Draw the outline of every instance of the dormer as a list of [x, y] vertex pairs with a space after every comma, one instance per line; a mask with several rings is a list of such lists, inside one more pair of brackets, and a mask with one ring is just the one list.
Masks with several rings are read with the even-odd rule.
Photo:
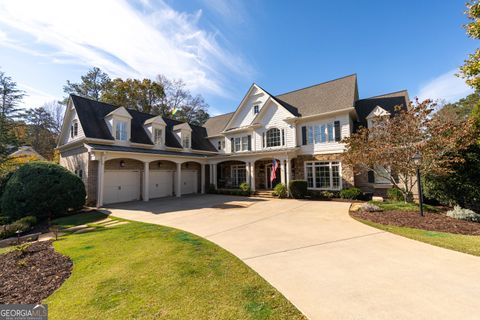
[[149, 137], [156, 147], [157, 146], [164, 146], [165, 142], [166, 124], [162, 117], [163, 116], [156, 116], [146, 120], [144, 123], [144, 128], [149, 136]]
[[388, 118], [391, 114], [389, 112], [377, 105], [370, 113], [367, 117], [366, 116], [368, 128], [372, 128], [374, 126], [375, 122], [375, 118], [383, 117], [388, 116]]
[[131, 135], [131, 121], [132, 117], [125, 107], [119, 107], [111, 112], [105, 116], [105, 120], [115, 140], [121, 142], [126, 142], [130, 141]]
[[191, 149], [191, 135], [192, 129], [188, 123], [180, 123], [182, 124], [175, 125], [173, 128], [174, 133], [184, 149]]

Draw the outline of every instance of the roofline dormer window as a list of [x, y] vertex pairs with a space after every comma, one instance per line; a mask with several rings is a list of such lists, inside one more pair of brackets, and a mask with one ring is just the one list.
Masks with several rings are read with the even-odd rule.
[[116, 120], [115, 123], [115, 139], [121, 141], [127, 141], [128, 139], [128, 132], [127, 125], [128, 125], [126, 120]]
[[77, 137], [78, 135], [78, 122], [76, 119], [72, 121], [70, 128], [70, 137], [73, 138]]

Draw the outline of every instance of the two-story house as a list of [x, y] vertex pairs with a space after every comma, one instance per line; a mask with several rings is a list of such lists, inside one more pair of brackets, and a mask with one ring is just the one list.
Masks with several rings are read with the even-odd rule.
[[211, 118], [202, 127], [136, 111], [124, 106], [115, 106], [72, 95], [69, 101], [59, 141], [60, 163], [80, 176], [86, 184], [88, 201], [99, 205], [143, 199], [147, 201], [153, 198], [204, 192], [211, 184], [218, 188], [234, 188], [246, 181], [253, 190], [272, 189], [279, 182], [287, 184], [294, 179], [305, 179], [310, 190], [339, 190], [346, 187], [357, 186], [366, 191], [382, 193], [390, 184], [369, 173], [358, 173], [352, 168], [342, 164], [341, 155], [345, 148], [342, 139], [348, 136], [360, 126], [371, 126], [373, 118], [378, 115], [392, 115], [395, 111], [395, 106], [407, 107], [408, 97], [406, 90], [359, 100], [356, 74], [305, 88], [274, 96], [256, 84], [251, 86], [235, 111]]

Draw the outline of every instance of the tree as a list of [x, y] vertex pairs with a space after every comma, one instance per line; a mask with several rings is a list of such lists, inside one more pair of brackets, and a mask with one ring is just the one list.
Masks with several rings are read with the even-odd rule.
[[52, 119], [52, 129], [53, 133], [57, 136], [60, 134], [62, 125], [63, 123], [63, 119], [65, 112], [65, 105], [62, 104], [57, 101], [53, 100], [55, 101], [48, 102], [43, 105], [43, 107], [46, 111], [51, 117]]
[[52, 159], [54, 150], [56, 143], [56, 137], [52, 131], [55, 129], [55, 121], [45, 108], [40, 107], [38, 108], [26, 110], [23, 116], [27, 125], [27, 134], [25, 144], [31, 145], [35, 150], [47, 159]]
[[160, 104], [164, 97], [164, 91], [162, 85], [149, 79], [137, 80], [139, 79], [128, 79], [124, 80], [117, 78], [110, 82], [100, 98], [104, 102], [119, 106], [123, 106], [143, 112], [155, 114], [159, 114]]
[[[81, 81], [78, 83], [73, 83], [68, 80], [66, 85], [64, 87], [64, 92], [69, 95], [70, 94], [74, 94], [96, 100], [100, 100], [101, 96], [106, 88], [109, 84], [111, 80], [107, 74], [97, 67], [94, 67], [88, 71], [86, 75], [81, 76]], [[68, 97], [66, 97], [63, 102], [65, 105], [68, 100]]]
[[[465, 79], [467, 84], [476, 90], [480, 90], [480, 49], [477, 49], [474, 53], [470, 54], [468, 58], [465, 62], [463, 66], [460, 67], [460, 71], [459, 76]], [[465, 31], [466, 29], [467, 36], [473, 39], [480, 39], [480, 4], [478, 0], [472, 0], [466, 4], [467, 8], [465, 12], [469, 20], [472, 20], [468, 24], [464, 25]]]
[[0, 71], [0, 163], [4, 161], [10, 150], [10, 146], [18, 145], [13, 132], [14, 126], [14, 119], [16, 116], [19, 109], [17, 108], [25, 94], [23, 91], [17, 88], [17, 84], [10, 77], [6, 76], [4, 72]]
[[467, 148], [474, 139], [473, 122], [469, 120], [460, 122], [457, 118], [431, 117], [435, 106], [431, 100], [426, 100], [420, 103], [417, 99], [416, 104], [410, 104], [408, 110], [398, 110], [394, 116], [385, 116], [374, 119], [374, 125], [370, 128], [361, 128], [355, 133], [345, 139], [346, 151], [343, 156], [344, 163], [355, 167], [361, 172], [372, 171], [379, 177], [386, 179], [402, 192], [406, 202], [417, 182], [415, 177], [416, 167], [412, 158], [418, 151], [422, 156], [422, 162], [420, 170], [425, 173], [434, 174], [446, 174], [451, 171], [451, 165], [463, 161], [458, 152]]
[[163, 86], [165, 95], [160, 104], [159, 114], [182, 121], [186, 121], [198, 125], [203, 125], [209, 117], [208, 111], [208, 105], [200, 95], [193, 97], [189, 90], [186, 89], [186, 84], [180, 79], [170, 80], [162, 74], [157, 77], [157, 82]]

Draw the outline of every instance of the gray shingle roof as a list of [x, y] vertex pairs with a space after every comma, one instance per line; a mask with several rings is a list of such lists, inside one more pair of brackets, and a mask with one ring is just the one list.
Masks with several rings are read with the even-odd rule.
[[218, 134], [223, 131], [226, 125], [234, 113], [235, 112], [231, 112], [229, 113], [228, 113], [213, 117], [209, 118], [204, 125], [207, 131], [208, 136], [214, 136]]
[[[114, 139], [104, 119], [107, 114], [118, 108], [117, 106], [74, 95], [70, 95], [76, 109], [78, 116], [86, 137], [91, 138], [110, 140]], [[130, 109], [126, 109], [132, 117], [131, 122], [131, 142], [153, 145], [153, 143], [145, 131], [143, 126], [146, 120], [156, 116]], [[206, 151], [217, 151], [215, 148], [206, 137], [207, 133], [205, 128], [190, 124], [192, 131], [192, 149]], [[166, 137], [165, 142], [166, 146], [176, 148], [183, 148], [173, 133], [173, 127], [185, 123], [180, 121], [174, 120], [164, 117], [162, 117], [166, 124]]]
[[275, 98], [297, 109], [300, 116], [304, 117], [343, 109], [353, 107], [358, 95], [356, 73], [348, 76], [329, 81], [305, 88], [278, 95]]
[[395, 115], [395, 106], [401, 106], [402, 109], [406, 109], [409, 101], [408, 94], [407, 90], [399, 91], [376, 96], [370, 97], [365, 99], [361, 99], [356, 102], [355, 107], [358, 117], [358, 124], [367, 127], [367, 122], [366, 118], [372, 111], [376, 106], [379, 106], [387, 111], [392, 115]]

